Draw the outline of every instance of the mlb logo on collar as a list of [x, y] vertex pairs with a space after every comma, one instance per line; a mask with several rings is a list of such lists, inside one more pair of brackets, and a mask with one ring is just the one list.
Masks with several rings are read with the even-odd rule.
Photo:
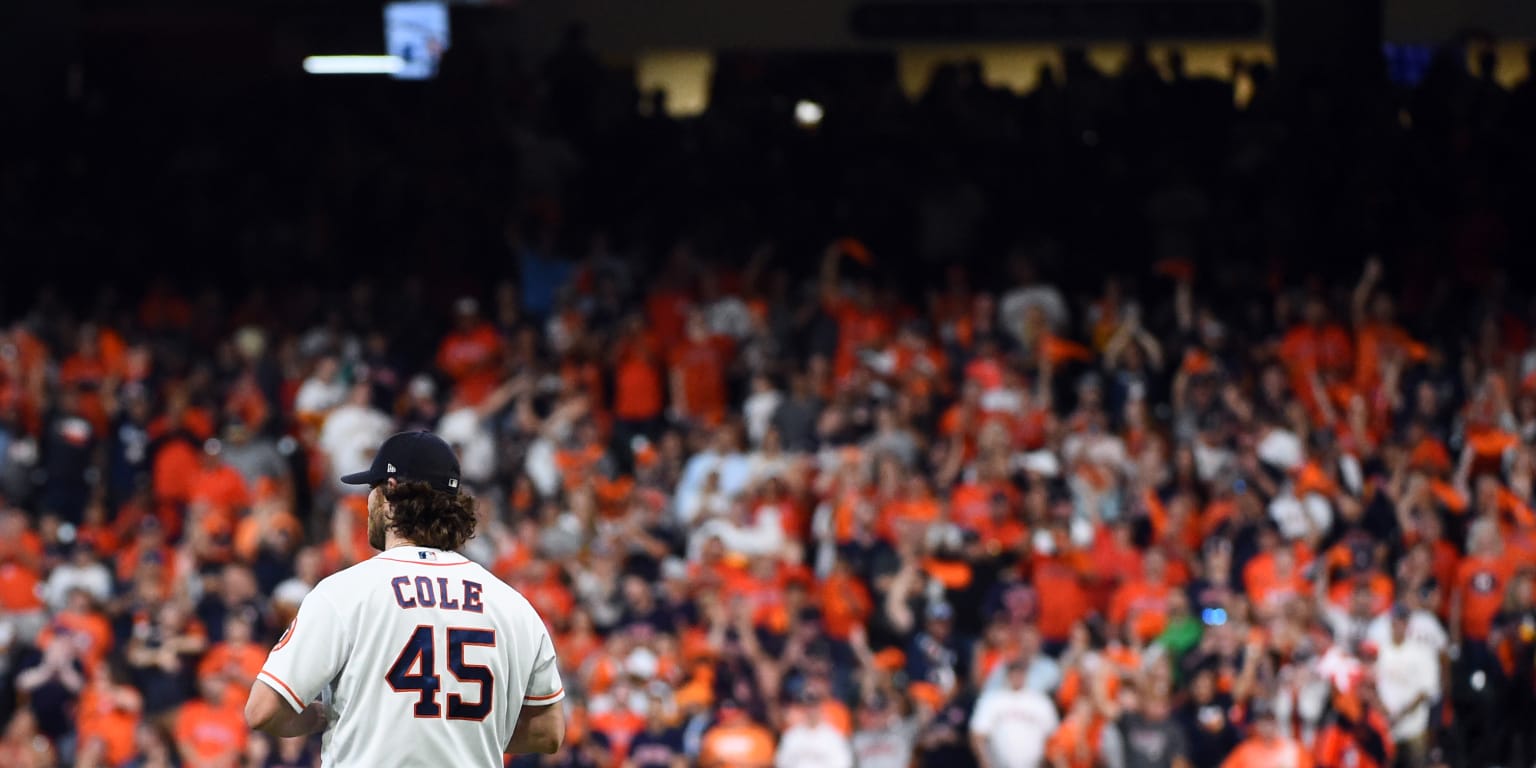
[[429, 560], [434, 561], [438, 560], [437, 553], [432, 551], [418, 551], [418, 558], [421, 560]]

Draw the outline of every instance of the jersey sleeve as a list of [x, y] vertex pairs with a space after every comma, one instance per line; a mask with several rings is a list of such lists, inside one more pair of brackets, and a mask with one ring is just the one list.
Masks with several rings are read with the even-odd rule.
[[546, 706], [561, 702], [564, 697], [563, 685], [558, 668], [557, 659], [553, 643], [542, 621], [537, 621], [538, 635], [537, 650], [525, 689], [524, 704], [530, 706]]
[[345, 631], [345, 622], [325, 595], [318, 589], [309, 594], [302, 602], [296, 617], [272, 650], [258, 675], [258, 679], [276, 692], [296, 711], [303, 711], [338, 673], [350, 652], [351, 639]]

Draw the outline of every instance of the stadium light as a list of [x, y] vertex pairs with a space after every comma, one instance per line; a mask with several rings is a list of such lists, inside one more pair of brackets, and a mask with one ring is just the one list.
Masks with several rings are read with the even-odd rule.
[[817, 127], [824, 117], [824, 109], [819, 103], [802, 99], [796, 103], [794, 110], [795, 119], [798, 125], [805, 128]]
[[388, 55], [336, 55], [334, 56], [308, 56], [303, 61], [303, 68], [306, 73], [319, 75], [340, 74], [396, 74], [406, 66], [404, 60], [398, 56]]

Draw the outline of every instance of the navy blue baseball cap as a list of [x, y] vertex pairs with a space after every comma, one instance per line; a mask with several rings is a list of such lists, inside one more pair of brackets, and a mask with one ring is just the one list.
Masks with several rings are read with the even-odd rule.
[[400, 432], [386, 439], [379, 448], [369, 469], [340, 477], [344, 484], [376, 486], [392, 478], [401, 481], [419, 481], [427, 483], [438, 490], [457, 495], [460, 487], [460, 464], [451, 447], [441, 437], [426, 431]]

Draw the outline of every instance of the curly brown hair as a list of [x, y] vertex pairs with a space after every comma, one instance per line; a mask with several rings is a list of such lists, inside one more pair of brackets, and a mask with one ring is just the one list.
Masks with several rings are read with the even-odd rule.
[[459, 549], [472, 537], [477, 526], [474, 498], [464, 494], [452, 494], [437, 490], [427, 483], [418, 481], [406, 481], [382, 488], [385, 499], [390, 503], [390, 527], [401, 537], [418, 546], [450, 551]]

